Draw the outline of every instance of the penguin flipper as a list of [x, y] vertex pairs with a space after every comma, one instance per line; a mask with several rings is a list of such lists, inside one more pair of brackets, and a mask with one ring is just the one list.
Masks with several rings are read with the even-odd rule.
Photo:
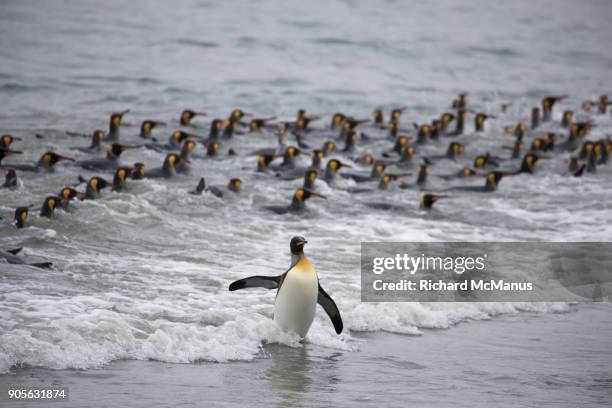
[[334, 301], [323, 289], [319, 283], [318, 288], [318, 296], [317, 303], [321, 305], [327, 314], [330, 318], [334, 326], [336, 333], [339, 334], [343, 331], [343, 324], [340, 313]]
[[6, 252], [8, 252], [14, 255], [16, 255], [24, 248], [20, 247], [19, 248], [11, 249]]
[[278, 276], [254, 276], [245, 278], [232, 282], [229, 287], [229, 291], [233, 291], [247, 288], [258, 287], [269, 289], [276, 289], [279, 287], [282, 280], [285, 274]]
[[49, 269], [53, 266], [52, 262], [42, 262], [38, 263], [32, 263], [27, 265], [32, 266], [44, 269]]

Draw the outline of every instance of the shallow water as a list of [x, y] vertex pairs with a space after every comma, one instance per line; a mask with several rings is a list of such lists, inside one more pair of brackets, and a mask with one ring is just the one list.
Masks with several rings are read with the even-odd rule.
[[[230, 281], [252, 274], [281, 274], [289, 263], [288, 240], [296, 234], [308, 237], [307, 252], [317, 268], [322, 284], [338, 303], [347, 330], [338, 337], [320, 309], [309, 335], [309, 344], [346, 356], [368, 348], [361, 332], [421, 333], [424, 328], [448, 328], [461, 322], [523, 311], [565, 312], [570, 306], [562, 304], [361, 304], [359, 294], [359, 253], [361, 241], [608, 241], [612, 236], [610, 165], [583, 179], [564, 175], [566, 154], [538, 162], [538, 175], [505, 178], [496, 194], [461, 194], [440, 202], [430, 214], [417, 210], [419, 190], [392, 191], [383, 198], [412, 207], [403, 214], [371, 211], [360, 202], [381, 198], [370, 194], [357, 199], [318, 182], [317, 187], [328, 200], [311, 199], [303, 217], [269, 215], [260, 206], [287, 202], [301, 181], [283, 182], [254, 175], [255, 157], [245, 155], [256, 148], [276, 145], [273, 133], [239, 136], [222, 145], [222, 159], [192, 161], [192, 175], [167, 181], [128, 182], [127, 193], [105, 192], [100, 200], [74, 203], [69, 213], [58, 212], [51, 221], [35, 216], [44, 197], [83, 176], [97, 175], [61, 163], [54, 174], [23, 174], [20, 190], [0, 192], [0, 216], [9, 221], [16, 205], [35, 204], [29, 227], [22, 230], [0, 223], [0, 248], [22, 247], [29, 257], [50, 259], [56, 266], [51, 272], [0, 263], [0, 373], [19, 365], [56, 369], [100, 367], [119, 359], [153, 360], [173, 363], [251, 361], [262, 355], [262, 342], [295, 346], [298, 340], [279, 331], [271, 321], [274, 293], [256, 290], [230, 294], [226, 289]], [[486, 151], [508, 156], [501, 146], [512, 142], [502, 128], [528, 118], [529, 109], [550, 93], [571, 95], [554, 110], [557, 123], [563, 109], [579, 110], [581, 102], [609, 91], [611, 6], [609, 2], [514, 2], [507, 4], [449, 2], [432, 5], [422, 2], [309, 2], [305, 4], [187, 2], [178, 7], [164, 3], [118, 2], [41, 2], [34, 7], [30, 2], [10, 1], [0, 5], [0, 131], [24, 138], [14, 146], [25, 153], [2, 163], [33, 162], [48, 148], [83, 160], [87, 155], [67, 150], [71, 146], [86, 146], [90, 139], [67, 136], [65, 130], [88, 133], [107, 128], [109, 113], [130, 108], [120, 134], [124, 142], [137, 144], [140, 121], [153, 118], [170, 124], [153, 132], [162, 141], [177, 127], [181, 109], [205, 110], [210, 116], [194, 120], [196, 133], [206, 136], [211, 118], [226, 117], [235, 106], [257, 115], [291, 119], [300, 107], [325, 118], [312, 126], [323, 129], [336, 110], [367, 118], [375, 107], [407, 106], [401, 125], [425, 122], [447, 110], [456, 92], [469, 91], [473, 108], [499, 114], [483, 134], [472, 134], [472, 118], [468, 116], [465, 156], [457, 162], [436, 164], [432, 174], [449, 174]], [[204, 175], [209, 184], [224, 184], [231, 176], [243, 179], [244, 192], [228, 199], [187, 194]], [[137, 148], [122, 155], [125, 164], [141, 161], [149, 168], [160, 165], [164, 154]], [[592, 116], [597, 125], [589, 138], [597, 140], [612, 130], [612, 116]], [[307, 143], [316, 148], [335, 133], [321, 131], [310, 134]], [[424, 155], [444, 152], [448, 140], [423, 147]], [[359, 146], [358, 152], [379, 153], [390, 146], [380, 144]], [[428, 189], [437, 190], [456, 184], [432, 177]], [[391, 337], [390, 343], [411, 347], [414, 337]], [[281, 345], [277, 353], [291, 355], [295, 350]], [[505, 115], [498, 113], [501, 103], [511, 103]], [[231, 146], [240, 156], [229, 158], [224, 155]], [[369, 127], [363, 128], [372, 137], [384, 135]], [[504, 166], [517, 169], [519, 162], [506, 162]], [[541, 127], [559, 131], [558, 123]]]

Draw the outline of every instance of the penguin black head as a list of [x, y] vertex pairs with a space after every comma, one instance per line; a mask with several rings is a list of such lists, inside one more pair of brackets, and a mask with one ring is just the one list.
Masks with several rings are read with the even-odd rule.
[[179, 146], [183, 141], [190, 137], [189, 133], [178, 130], [174, 132], [171, 134], [169, 142], [171, 144], [175, 146]]
[[366, 153], [362, 155], [362, 156], [359, 160], [359, 162], [366, 165], [370, 165], [374, 163], [375, 160], [373, 155], [369, 153]]
[[424, 161], [419, 167], [417, 171], [417, 184], [421, 185], [425, 183], [427, 179], [427, 177], [430, 172], [430, 164], [428, 160], [424, 158]]
[[173, 168], [180, 159], [179, 156], [173, 153], [170, 153], [165, 157], [163, 165], [166, 167]]
[[241, 188], [241, 183], [242, 185], [241, 179], [237, 178], [231, 178], [227, 186], [229, 190], [230, 190], [237, 193], [240, 192]]
[[459, 176], [462, 177], [470, 177], [476, 175], [476, 171], [469, 167], [464, 167], [461, 171], [460, 169]]
[[250, 115], [239, 109], [234, 109], [231, 113], [229, 119], [234, 122], [238, 122], [244, 117]]
[[144, 178], [145, 171], [145, 167], [143, 163], [135, 163], [130, 173], [131, 173], [131, 178], [134, 180], [140, 180]]
[[95, 176], [95, 177], [90, 178], [89, 182], [88, 180], [87, 188], [90, 189], [95, 192], [99, 192], [103, 189], [109, 186], [109, 183], [104, 179], [100, 177]]
[[342, 167], [351, 167], [343, 163], [336, 159], [332, 159], [328, 161], [326, 167], [334, 172], [339, 170]]
[[374, 119], [374, 123], [378, 125], [382, 125], [384, 121], [384, 115], [382, 109], [375, 109], [372, 114]]
[[180, 155], [184, 158], [188, 158], [191, 153], [192, 153], [196, 146], [196, 144], [193, 140], [189, 139], [186, 139], [182, 146]]
[[383, 190], [387, 189], [390, 183], [399, 179], [399, 175], [388, 174], [384, 174], [381, 179], [379, 183], [378, 188]]
[[542, 149], [543, 142], [542, 139], [536, 138], [534, 139], [533, 140], [531, 146], [531, 150], [538, 151]]
[[210, 136], [214, 136], [218, 135], [219, 131], [223, 128], [223, 121], [219, 119], [215, 119], [211, 122], [210, 129]]
[[94, 145], [98, 145], [105, 140], [106, 136], [105, 131], [103, 130], [95, 130], [92, 135], [92, 141]]
[[328, 156], [332, 154], [336, 149], [336, 145], [335, 143], [331, 141], [328, 141], [323, 144], [322, 150], [325, 156]]
[[65, 187], [60, 191], [59, 198], [63, 201], [69, 201], [77, 197], [79, 194], [76, 190], [70, 187]]
[[448, 147], [447, 151], [447, 155], [448, 157], [453, 158], [457, 155], [463, 154], [465, 150], [465, 146], [459, 143], [455, 142], [451, 142]]
[[314, 184], [318, 176], [318, 171], [315, 169], [310, 169], [305, 172], [304, 179], [304, 187], [309, 189], [314, 187]]
[[157, 126], [162, 126], [166, 123], [159, 121], [150, 120], [146, 120], [142, 122], [141, 127], [141, 136], [149, 133]]
[[110, 118], [110, 128], [113, 129], [117, 129], [121, 126], [122, 117], [130, 111], [126, 110], [122, 112], [113, 113]]
[[430, 209], [432, 208], [434, 203], [439, 200], [445, 198], [449, 197], [445, 195], [424, 194], [420, 197], [420, 201], [419, 205], [420, 209]]
[[51, 169], [54, 165], [60, 161], [74, 161], [74, 159], [57, 154], [49, 151], [43, 154], [39, 160], [38, 164], [46, 168]]
[[207, 147], [207, 155], [212, 157], [217, 156], [221, 146], [220, 143], [216, 142], [211, 142], [213, 143], [209, 143]]
[[406, 108], [396, 108], [391, 111], [390, 117], [390, 121], [395, 122], [399, 122], [399, 120], [403, 112]]
[[394, 146], [393, 151], [400, 153], [403, 147], [409, 144], [409, 137], [405, 136], [398, 136], [396, 139]]
[[261, 170], [265, 170], [272, 161], [278, 157], [274, 155], [259, 154], [258, 159], [257, 169], [261, 171]]
[[342, 124], [346, 117], [344, 114], [340, 113], [337, 113], [333, 115], [331, 122], [331, 128], [334, 129]]
[[390, 121], [388, 125], [389, 133], [390, 136], [394, 138], [397, 136], [399, 129], [399, 122], [394, 121]]
[[190, 110], [184, 110], [181, 114], [180, 123], [185, 126], [190, 124], [191, 121], [194, 117], [199, 116], [206, 116], [206, 113], [202, 112], [197, 112]]
[[486, 184], [489, 188], [496, 188], [498, 184], [503, 177], [504, 173], [496, 171], [492, 171], [487, 174], [486, 179], [487, 179]]
[[118, 158], [124, 151], [128, 149], [128, 146], [117, 143], [112, 143], [114, 144], [109, 145], [107, 149], [107, 155], [113, 157]]
[[307, 242], [304, 237], [298, 236], [296, 236], [291, 239], [290, 244], [290, 249], [292, 254], [295, 255], [303, 254], [303, 250], [304, 246]]
[[569, 161], [568, 162], [568, 170], [572, 172], [573, 172], [577, 171], [580, 167], [580, 162], [577, 157], [571, 157]]
[[443, 128], [445, 129], [451, 121], [455, 119], [455, 115], [452, 114], [447, 112], [442, 115], [440, 119], [440, 122]]
[[525, 172], [529, 173], [533, 173], [533, 168], [535, 164], [538, 160], [538, 156], [532, 153], [527, 153], [524, 157], [519, 172], [523, 173]]
[[14, 218], [16, 222], [16, 227], [19, 228], [23, 228], [27, 219], [28, 215], [29, 208], [27, 207], [17, 207], [15, 211]]
[[562, 126], [566, 128], [568, 128], [571, 124], [573, 118], [573, 114], [574, 112], [570, 110], [566, 110], [568, 111], [564, 111], [562, 117]]
[[375, 162], [372, 168], [372, 176], [374, 177], [378, 177], [382, 175], [385, 172], [386, 166], [385, 164], [379, 161], [377, 162]]
[[452, 107], [455, 109], [464, 109], [467, 107], [468, 99], [468, 95], [465, 93], [461, 93], [453, 100]]
[[411, 160], [411, 159], [416, 153], [416, 149], [415, 147], [410, 145], [405, 145], [401, 152], [401, 159], [404, 161]]
[[16, 187], [17, 183], [17, 175], [14, 169], [9, 168], [4, 171], [5, 178], [5, 182], [3, 186], [3, 187], [7, 187], [11, 188]]
[[126, 167], [121, 167], [116, 170], [116, 171], [114, 175], [113, 182], [113, 190], [117, 191], [121, 191], [125, 186], [125, 182], [127, 177], [131, 172], [131, 169]]
[[9, 146], [16, 140], [21, 140], [21, 139], [17, 137], [13, 137], [12, 135], [7, 134], [0, 136], [0, 148], [8, 149]]
[[57, 205], [59, 200], [58, 197], [54, 196], [48, 196], [43, 203], [42, 207], [41, 208], [40, 215], [44, 217], [50, 217], [52, 216]]

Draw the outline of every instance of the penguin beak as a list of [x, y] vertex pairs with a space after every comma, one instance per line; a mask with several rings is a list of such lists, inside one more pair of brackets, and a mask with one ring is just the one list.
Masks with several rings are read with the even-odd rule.
[[327, 199], [327, 197], [321, 194], [309, 189], [304, 189], [313, 196], [319, 197], [325, 199]]
[[18, 154], [22, 154], [22, 152], [20, 151], [6, 150], [2, 153], [6, 156]]
[[352, 165], [347, 164], [343, 163], [341, 163], [340, 167], [353, 168]]
[[155, 126], [165, 126], [168, 124], [162, 121], [154, 121], [153, 124]]
[[124, 111], [118, 113], [119, 117], [120, 115], [121, 117], [130, 112], [130, 110], [128, 109]]
[[58, 161], [70, 161], [74, 162], [76, 160], [74, 159], [69, 157], [63, 156], [59, 155], [61, 156], [58, 156]]
[[432, 201], [435, 202], [439, 200], [444, 198], [448, 198], [448, 196], [446, 195], [435, 195], [432, 197]]

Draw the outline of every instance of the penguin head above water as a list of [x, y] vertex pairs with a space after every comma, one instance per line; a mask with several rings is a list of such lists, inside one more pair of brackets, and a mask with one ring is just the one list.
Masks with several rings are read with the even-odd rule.
[[330, 141], [326, 141], [323, 145], [322, 150], [324, 154], [326, 157], [332, 154], [333, 154], [336, 149], [336, 145], [334, 142]]
[[190, 139], [186, 139], [181, 148], [180, 156], [183, 158], [188, 158], [196, 147], [196, 143], [192, 140]]
[[114, 191], [121, 191], [125, 186], [125, 182], [127, 178], [127, 176], [131, 173], [131, 169], [126, 167], [119, 167], [115, 172], [113, 180], [113, 185], [112, 187]]
[[10, 168], [4, 170], [5, 181], [4, 186], [11, 187], [15, 187], [17, 183], [17, 175], [15, 170]]
[[113, 113], [110, 118], [110, 126], [109, 126], [111, 130], [117, 130], [121, 125], [121, 123], [123, 116], [129, 112], [129, 110], [125, 110], [125, 111]]
[[266, 169], [271, 162], [275, 159], [280, 157], [272, 154], [261, 154], [258, 156], [257, 169], [258, 171], [262, 171]]
[[144, 178], [145, 172], [145, 167], [143, 163], [135, 163], [130, 173], [133, 180], [140, 180]]
[[373, 155], [369, 153], [364, 153], [358, 160], [359, 163], [362, 164], [367, 165], [371, 165], [373, 164], [375, 160]]
[[445, 198], [449, 197], [445, 195], [425, 194], [420, 197], [419, 204], [419, 208], [422, 209], [430, 209], [432, 208], [434, 203], [439, 200]]
[[212, 157], [217, 156], [221, 146], [219, 142], [211, 142], [213, 143], [209, 143], [207, 147], [207, 155]]
[[58, 197], [54, 196], [48, 196], [44, 201], [42, 206], [41, 208], [40, 215], [44, 217], [51, 217], [53, 214], [57, 205], [59, 200]]
[[109, 182], [102, 178], [97, 176], [93, 176], [95, 177], [90, 178], [87, 184], [87, 193], [99, 193], [102, 189], [107, 188], [110, 184]]
[[309, 154], [312, 160], [311, 167], [314, 168], [320, 168], [321, 166], [322, 161], [324, 158], [324, 154], [322, 150], [314, 149], [316, 150], [312, 150]]
[[21, 140], [21, 138], [15, 137], [11, 135], [7, 134], [0, 136], [0, 148], [8, 149], [8, 148], [13, 142], [17, 140]]
[[149, 134], [150, 134], [153, 129], [158, 126], [162, 126], [166, 125], [166, 123], [159, 121], [150, 120], [146, 120], [142, 122], [140, 130], [141, 134], [141, 136], [145, 136]]
[[455, 158], [455, 156], [463, 154], [465, 150], [465, 146], [463, 144], [455, 142], [451, 142], [448, 147], [446, 156], [449, 158]]
[[519, 172], [522, 173], [526, 172], [527, 173], [533, 173], [533, 169], [536, 162], [538, 161], [539, 157], [535, 154], [531, 153], [527, 153], [524, 157]]
[[408, 145], [410, 140], [408, 136], [405, 136], [401, 135], [403, 136], [398, 136], [395, 141], [393, 151], [400, 153], [404, 146]]
[[23, 228], [27, 219], [29, 210], [29, 207], [21, 206], [23, 207], [17, 207], [15, 211], [14, 218], [16, 222], [16, 227], [19, 228]]
[[177, 147], [181, 145], [183, 141], [187, 139], [192, 135], [188, 133], [183, 131], [178, 130], [174, 132], [173, 132], [169, 139], [169, 144], [175, 147]]
[[404, 107], [400, 108], [397, 108], [392, 110], [390, 114], [390, 121], [393, 122], [399, 122], [400, 118], [402, 114], [406, 108]]
[[563, 112], [562, 119], [562, 126], [567, 128], [568, 127], [570, 126], [572, 121], [574, 112], [570, 110], [567, 110]]
[[389, 186], [389, 184], [393, 181], [399, 180], [400, 176], [399, 175], [389, 174], [384, 174], [381, 179], [378, 186], [379, 189], [386, 190]]
[[383, 109], [377, 109], [373, 111], [372, 114], [374, 121], [375, 124], [379, 125], [383, 124], [384, 120], [384, 114], [382, 110]]
[[331, 129], [334, 129], [342, 124], [346, 117], [344, 114], [340, 113], [337, 113], [333, 115], [331, 121]]
[[497, 188], [497, 186], [503, 177], [504, 173], [497, 171], [492, 171], [486, 174], [486, 181], [485, 188], [489, 190], [493, 190]]
[[239, 122], [243, 117], [247, 116], [251, 116], [251, 114], [245, 112], [240, 109], [233, 109], [229, 117], [229, 119], [233, 122]]
[[198, 112], [190, 110], [184, 110], [181, 114], [180, 121], [181, 125], [185, 125], [185, 126], [190, 124], [192, 119], [197, 116], [206, 116], [206, 113], [202, 112]]
[[117, 143], [112, 143], [114, 144], [109, 145], [107, 149], [107, 158], [111, 159], [115, 159], [119, 158], [122, 153], [129, 148], [128, 146]]
[[476, 171], [471, 168], [466, 166], [461, 170], [459, 172], [459, 176], [462, 177], [469, 177], [474, 176], [477, 174]]
[[101, 143], [105, 140], [106, 136], [106, 134], [104, 130], [95, 130], [92, 135], [92, 142], [91, 146], [94, 147], [100, 146]]
[[371, 173], [371, 177], [374, 178], [378, 178], [382, 176], [386, 169], [386, 165], [383, 163], [379, 161], [378, 161], [373, 164]]
[[66, 202], [78, 197], [79, 193], [73, 188], [69, 187], [65, 187], [60, 191], [59, 196], [59, 198], [64, 202]]
[[64, 156], [58, 154], [53, 152], [48, 151], [42, 155], [38, 162], [38, 166], [48, 169], [52, 169], [58, 161], [74, 161], [74, 159]]
[[211, 137], [215, 137], [219, 135], [219, 133], [223, 127], [223, 121], [220, 119], [215, 119], [211, 122], [209, 136]]
[[292, 210], [303, 210], [305, 207], [305, 201], [313, 196], [322, 198], [326, 198], [326, 197], [312, 190], [304, 188], [298, 188], [295, 192], [292, 201], [291, 206], [290, 206]]
[[304, 246], [307, 242], [304, 237], [298, 236], [296, 236], [291, 239], [290, 244], [290, 248], [292, 255], [299, 255], [303, 254], [303, 250]]
[[419, 167], [417, 171], [417, 184], [420, 185], [425, 183], [427, 179], [427, 177], [430, 172], [430, 163], [428, 159], [423, 159], [423, 162]]
[[318, 171], [315, 169], [310, 169], [305, 172], [304, 177], [304, 187], [308, 189], [310, 189], [314, 188], [314, 184], [318, 176]]
[[228, 183], [227, 188], [232, 191], [238, 193], [241, 191], [241, 186], [242, 182], [241, 179], [237, 178], [231, 178]]

